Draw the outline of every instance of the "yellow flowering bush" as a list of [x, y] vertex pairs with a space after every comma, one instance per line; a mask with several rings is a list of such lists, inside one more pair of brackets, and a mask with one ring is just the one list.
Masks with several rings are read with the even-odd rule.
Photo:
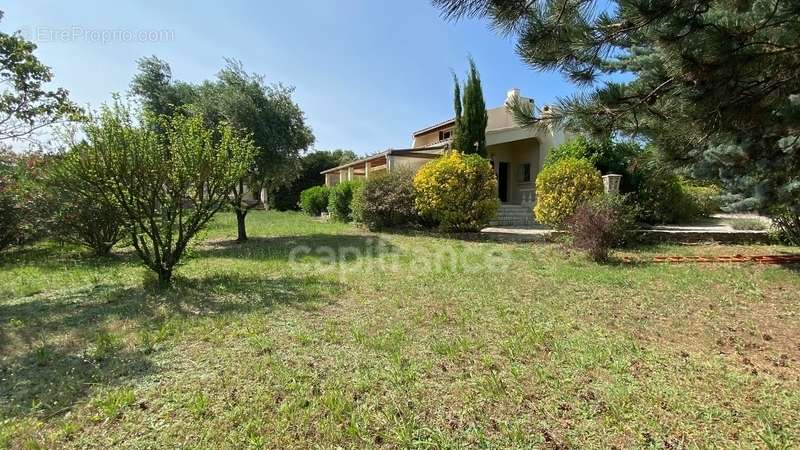
[[540, 223], [555, 227], [561, 227], [580, 205], [603, 193], [603, 185], [600, 172], [587, 160], [568, 157], [545, 167], [536, 178], [536, 190], [537, 200], [534, 212], [536, 220]]
[[484, 227], [496, 213], [499, 206], [496, 190], [497, 182], [488, 160], [476, 154], [466, 155], [454, 150], [445, 153], [442, 157], [428, 163], [419, 170], [415, 176], [413, 182], [416, 193], [415, 205], [421, 215], [439, 223], [441, 229], [448, 231], [477, 231]]

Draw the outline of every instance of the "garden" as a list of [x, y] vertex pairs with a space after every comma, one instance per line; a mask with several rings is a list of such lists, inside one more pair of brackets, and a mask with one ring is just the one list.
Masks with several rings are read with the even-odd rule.
[[[795, 266], [622, 263], [598, 265], [579, 255], [565, 256], [560, 244], [535, 245], [464, 241], [425, 231], [375, 233], [335, 221], [323, 222], [298, 213], [253, 211], [249, 222], [250, 240], [236, 243], [236, 215], [229, 211], [217, 215], [174, 275], [173, 287], [163, 290], [130, 247], [115, 248], [111, 256], [97, 259], [76, 245], [46, 241], [0, 254], [0, 380], [0, 445], [13, 448], [274, 447], [324, 447], [594, 446], [601, 442], [621, 446], [742, 446], [787, 448], [797, 444], [800, 405], [796, 318], [800, 283]], [[707, 246], [662, 246], [622, 250], [621, 256], [643, 258], [656, 253], [694, 255], [792, 252], [783, 246]]]
[[[723, 210], [722, 189], [714, 183], [702, 184], [679, 175], [665, 160], [657, 148], [643, 147], [632, 141], [613, 141], [609, 139], [595, 139], [579, 134], [549, 152], [542, 170], [536, 177], [537, 202], [531, 213], [538, 223], [563, 233], [559, 235], [565, 247], [585, 252], [594, 261], [607, 262], [613, 249], [642, 244], [636, 231], [656, 225], [706, 223], [711, 216]], [[300, 193], [300, 210], [311, 216], [318, 216], [345, 223], [352, 222], [373, 231], [388, 230], [428, 230], [449, 233], [475, 233], [490, 224], [498, 209], [497, 182], [489, 160], [475, 153], [466, 154], [454, 149], [445, 151], [442, 157], [426, 164], [418, 172], [402, 166], [390, 172], [380, 172], [367, 179], [359, 178], [329, 186], [314, 186]], [[735, 229], [771, 231], [771, 241], [797, 246], [791, 221], [769, 221], [756, 217], [731, 220]], [[603, 174], [617, 174], [621, 180], [618, 190], [606, 193], [602, 178]]]
[[[800, 284], [796, 264], [671, 264], [655, 260], [655, 255], [693, 256], [791, 254], [797, 249], [781, 245], [721, 246], [642, 245], [628, 235], [633, 223], [647, 221], [645, 188], [606, 196], [600, 178], [604, 149], [622, 145], [578, 138], [555, 150], [537, 179], [540, 196], [535, 218], [567, 231], [565, 242], [538, 245], [486, 242], [478, 232], [497, 211], [496, 180], [488, 159], [452, 150], [416, 171], [400, 169], [364, 180], [308, 188], [299, 193], [300, 212], [263, 211], [248, 206], [247, 238], [242, 240], [241, 215], [225, 186], [235, 186], [247, 172], [256, 148], [224, 123], [210, 129], [199, 114], [131, 122], [131, 111], [118, 103], [84, 125], [85, 139], [60, 156], [4, 154], [2, 172], [10, 220], [4, 222], [7, 247], [0, 254], [0, 379], [0, 446], [12, 448], [311, 447], [593, 446], [601, 441], [622, 447], [737, 445], [783, 448], [797, 444], [800, 405], [796, 317]], [[676, 175], [674, 189], [693, 209], [701, 202]], [[621, 168], [631, 170], [649, 153], [639, 148]]]
[[[797, 248], [800, 243], [800, 153], [797, 60], [798, 10], [788, 2], [633, 4], [595, 14], [589, 3], [547, 2], [524, 8], [483, 1], [433, 0], [445, 19], [484, 18], [513, 40], [525, 63], [541, 70], [556, 70], [587, 89], [540, 110], [531, 101], [504, 105], [518, 127], [565, 127], [573, 137], [550, 151], [535, 179], [535, 221], [560, 232], [557, 243], [493, 242], [480, 232], [499, 211], [498, 182], [486, 149], [487, 116], [480, 76], [471, 57], [464, 85], [454, 73], [454, 125], [444, 153], [416, 170], [400, 167], [364, 178], [322, 187], [320, 172], [356, 159], [355, 152], [313, 150], [314, 135], [288, 84], [270, 83], [232, 58], [211, 79], [176, 80], [168, 63], [154, 56], [140, 59], [126, 96], [115, 95], [96, 109], [78, 107], [34, 53], [37, 47], [20, 32], [0, 33], [3, 94], [0, 99], [0, 448], [617, 448], [793, 448], [800, 445], [800, 283]], [[770, 221], [738, 221], [742, 229], [770, 228], [770, 245], [644, 243], [634, 231], [646, 226], [701, 221], [720, 210], [759, 212]], [[622, 175], [619, 193], [604, 189], [602, 175]], [[36, 139], [43, 129], [53, 133], [52, 140]]]

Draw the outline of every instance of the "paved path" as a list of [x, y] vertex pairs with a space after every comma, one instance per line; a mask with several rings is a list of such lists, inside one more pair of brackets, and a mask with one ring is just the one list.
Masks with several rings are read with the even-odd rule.
[[[717, 214], [706, 220], [696, 224], [670, 225], [660, 225], [638, 230], [642, 238], [648, 241], [673, 242], [695, 242], [712, 241], [730, 243], [745, 243], [766, 242], [770, 241], [770, 234], [768, 230], [736, 230], [730, 224], [733, 219], [755, 219], [764, 222], [766, 228], [769, 224], [769, 219], [761, 216], [744, 214]], [[542, 225], [524, 226], [496, 226], [484, 228], [481, 232], [490, 238], [504, 241], [527, 242], [543, 242], [552, 241], [563, 233]]]

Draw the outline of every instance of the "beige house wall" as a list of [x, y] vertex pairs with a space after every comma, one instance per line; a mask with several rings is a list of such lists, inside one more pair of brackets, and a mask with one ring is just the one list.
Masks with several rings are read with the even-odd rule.
[[415, 171], [419, 170], [422, 166], [432, 160], [425, 158], [420, 158], [401, 156], [392, 156], [393, 160], [393, 165], [392, 169], [395, 170], [402, 167], [405, 168], [409, 168]]
[[440, 131], [447, 131], [452, 132], [452, 127], [439, 130], [434, 130], [430, 132], [413, 137], [412, 148], [419, 148], [435, 144], [440, 142], [439, 135]]

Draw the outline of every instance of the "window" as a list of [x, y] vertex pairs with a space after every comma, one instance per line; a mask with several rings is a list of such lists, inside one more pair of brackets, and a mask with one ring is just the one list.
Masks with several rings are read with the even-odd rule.
[[451, 130], [445, 130], [443, 131], [439, 131], [439, 141], [442, 141], [450, 138], [451, 136]]
[[530, 182], [531, 180], [531, 164], [529, 163], [523, 163], [520, 168], [520, 181], [523, 182]]

